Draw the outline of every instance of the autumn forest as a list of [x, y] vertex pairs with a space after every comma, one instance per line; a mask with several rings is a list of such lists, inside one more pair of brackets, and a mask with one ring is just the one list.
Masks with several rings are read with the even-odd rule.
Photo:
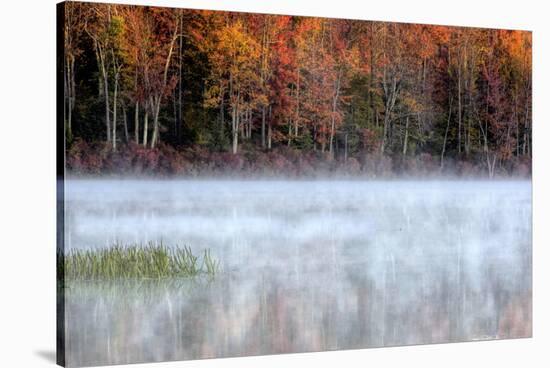
[[72, 2], [58, 8], [61, 53], [58, 63], [63, 82], [61, 119], [64, 126], [66, 165], [70, 172], [87, 175], [104, 174], [181, 176], [226, 175], [230, 174], [268, 176], [360, 175], [370, 177], [445, 175], [492, 177], [531, 176], [531, 89], [531, 32], [337, 19]]

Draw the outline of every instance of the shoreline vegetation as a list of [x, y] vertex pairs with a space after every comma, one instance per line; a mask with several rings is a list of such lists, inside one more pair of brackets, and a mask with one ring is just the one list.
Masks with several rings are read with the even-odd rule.
[[146, 244], [124, 245], [116, 244], [109, 248], [91, 249], [72, 249], [64, 255], [58, 253], [58, 272], [62, 273], [66, 281], [80, 280], [85, 281], [122, 279], [151, 279], [174, 278], [186, 278], [204, 276], [213, 277], [220, 272], [220, 262], [212, 256], [209, 249], [205, 249], [201, 255], [195, 255], [189, 246], [177, 247], [168, 247], [161, 243], [150, 242]]
[[66, 170], [73, 175], [151, 175], [168, 177], [257, 176], [273, 177], [364, 176], [375, 178], [409, 176], [530, 177], [532, 150], [532, 32], [339, 19], [73, 2], [62, 4], [63, 59], [58, 68], [63, 77], [63, 118]]
[[490, 173], [484, 160], [467, 159], [461, 160], [448, 157], [443, 160], [439, 157], [425, 153], [415, 156], [395, 156], [367, 153], [356, 157], [334, 158], [319, 151], [303, 151], [289, 147], [277, 147], [269, 151], [258, 149], [252, 145], [245, 145], [238, 154], [213, 150], [197, 145], [178, 149], [163, 143], [154, 148], [147, 148], [132, 142], [120, 145], [115, 153], [108, 144], [102, 142], [90, 143], [77, 139], [68, 150], [66, 156], [67, 175], [75, 177], [104, 176], [171, 178], [240, 178], [244, 179], [265, 178], [305, 179], [310, 178], [352, 178], [383, 179], [415, 177], [426, 178], [439, 178], [452, 177], [461, 178], [518, 179], [531, 178], [531, 158], [524, 156], [509, 158]]

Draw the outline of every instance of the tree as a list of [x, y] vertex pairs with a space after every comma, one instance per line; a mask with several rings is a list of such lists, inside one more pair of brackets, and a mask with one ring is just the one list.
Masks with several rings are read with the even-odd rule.
[[84, 16], [82, 7], [80, 3], [72, 2], [68, 2], [63, 6], [65, 7], [64, 22], [64, 118], [66, 129], [66, 136], [69, 143], [73, 138], [72, 127], [73, 111], [75, 106], [76, 96], [75, 67], [76, 60], [82, 53], [80, 42], [84, 28]]
[[109, 50], [111, 42], [110, 34], [111, 20], [111, 7], [115, 5], [99, 4], [94, 4], [89, 6], [88, 11], [85, 17], [85, 23], [84, 28], [89, 37], [93, 40], [93, 43], [96, 59], [100, 74], [100, 78], [98, 82], [102, 96], [104, 100], [106, 141], [112, 143], [111, 134], [111, 117], [109, 95]]
[[150, 91], [149, 96], [153, 119], [153, 134], [151, 140], [151, 148], [155, 147], [160, 139], [160, 135], [159, 114], [162, 100], [164, 96], [169, 94], [174, 87], [175, 83], [174, 79], [169, 80], [168, 73], [174, 50], [175, 45], [179, 35], [179, 29], [181, 13], [170, 9], [160, 8], [149, 8], [151, 17], [154, 25], [154, 37], [151, 41], [153, 46], [151, 54], [148, 54], [149, 62], [145, 70], [144, 78], [146, 86]]
[[[130, 139], [147, 149], [168, 149], [175, 162], [204, 149], [246, 153], [246, 158], [277, 148], [278, 153], [318, 151], [310, 156], [329, 162], [331, 169], [353, 157], [352, 166], [364, 170], [372, 166], [367, 160], [376, 160], [395, 171], [409, 167], [409, 162], [428, 161], [437, 155], [441, 167], [474, 167], [490, 176], [512, 171], [530, 161], [531, 149], [531, 36], [528, 32], [330, 19], [99, 4], [69, 3], [66, 9], [64, 32], [64, 112], [67, 141], [104, 142], [98, 145], [124, 154]], [[104, 129], [97, 130], [98, 120], [104, 124]]]
[[212, 32], [213, 39], [209, 43], [212, 51], [211, 60], [213, 72], [210, 77], [212, 81], [219, 80], [218, 84], [212, 83], [209, 93], [219, 104], [223, 108], [226, 94], [228, 97], [231, 119], [232, 154], [236, 154], [238, 150], [238, 139], [244, 103], [251, 99], [255, 86], [258, 82], [255, 65], [259, 56], [258, 45], [245, 28], [242, 20], [238, 17], [232, 19], [228, 16], [226, 20], [226, 24], [216, 31]]

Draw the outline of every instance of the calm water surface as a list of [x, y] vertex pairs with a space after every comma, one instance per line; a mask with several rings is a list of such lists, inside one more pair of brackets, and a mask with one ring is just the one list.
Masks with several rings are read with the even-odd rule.
[[435, 182], [293, 181], [193, 181], [69, 180], [66, 185], [66, 248], [108, 247], [117, 242], [127, 244], [162, 240], [167, 246], [190, 245], [196, 253], [208, 247], [221, 263], [222, 271], [216, 278], [87, 282], [70, 282], [66, 291], [67, 364], [74, 366], [175, 360], [402, 345], [531, 336], [531, 184], [527, 181], [508, 182], [452, 181]]

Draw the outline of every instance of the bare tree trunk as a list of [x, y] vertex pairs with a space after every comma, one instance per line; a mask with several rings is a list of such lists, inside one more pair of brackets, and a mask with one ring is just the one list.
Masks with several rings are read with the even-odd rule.
[[526, 155], [526, 151], [527, 139], [528, 139], [527, 134], [527, 127], [528, 126], [524, 125], [523, 130], [523, 136], [522, 151], [522, 155], [524, 156]]
[[448, 115], [447, 124], [445, 132], [442, 150], [441, 155], [441, 159], [440, 164], [441, 168], [443, 167], [445, 151], [446, 149], [446, 145], [448, 134], [450, 124], [452, 109], [452, 102], [453, 100], [451, 95], [449, 98], [449, 108]]
[[388, 113], [386, 108], [386, 112], [384, 117], [383, 134], [381, 145], [381, 153], [384, 154], [385, 150], [387, 135], [388, 135], [389, 119], [389, 111]]
[[75, 49], [78, 42], [78, 25], [82, 15], [77, 6], [72, 4], [67, 4], [65, 7], [64, 32], [64, 64], [65, 68], [64, 79], [64, 112], [65, 131], [67, 140], [71, 141], [73, 136], [72, 123], [72, 117], [75, 104], [76, 89], [75, 86]]
[[117, 101], [118, 83], [119, 75], [118, 77], [118, 72], [115, 72], [114, 90], [113, 97], [113, 112], [112, 133], [112, 150], [116, 152], [116, 143], [117, 139], [116, 135], [117, 121]]
[[175, 89], [172, 95], [173, 118], [173, 133], [174, 137], [178, 138], [178, 117], [176, 97], [176, 92]]
[[490, 157], [490, 154], [488, 150], [486, 153], [486, 157], [488, 169], [489, 177], [492, 178], [494, 177], [494, 173], [496, 161], [497, 154], [493, 154], [492, 160]]
[[458, 116], [458, 153], [460, 154], [462, 151], [462, 139], [461, 135], [462, 131], [462, 113], [461, 88], [461, 84], [462, 72], [461, 74], [462, 66], [462, 56], [461, 51], [458, 56], [458, 112], [457, 110]]
[[344, 142], [344, 162], [347, 163], [348, 155], [348, 134], [346, 131]]
[[271, 150], [272, 146], [272, 109], [270, 104], [269, 108], [268, 119], [268, 123], [267, 142], [267, 149], [270, 150]]
[[333, 97], [332, 111], [331, 122], [330, 138], [329, 145], [329, 151], [331, 158], [333, 155], [333, 143], [335, 131], [335, 117], [337, 108], [337, 104], [339, 96], [340, 90], [341, 77], [342, 71], [340, 71], [338, 77], [335, 90], [335, 93]]
[[153, 132], [151, 140], [150, 147], [153, 148], [156, 146], [157, 142], [159, 139], [159, 123], [158, 119], [160, 110], [160, 98], [155, 98], [155, 99], [151, 101], [151, 105], [154, 107], [153, 114]]
[[512, 151], [510, 140], [511, 142], [511, 123], [509, 122], [506, 123], [507, 128], [506, 135], [506, 141], [505, 143], [507, 152], [511, 152], [511, 149]]
[[474, 79], [473, 75], [474, 73], [473, 68], [474, 68], [472, 60], [472, 56], [470, 56], [469, 67], [468, 86], [468, 104], [469, 110], [466, 131], [466, 138], [465, 149], [466, 155], [470, 156], [471, 147], [472, 143], [471, 142], [471, 128], [473, 117], [474, 104], [473, 99]]
[[267, 149], [270, 150], [271, 150], [272, 146], [272, 125], [271, 120], [268, 121], [267, 138]]
[[158, 114], [155, 110], [158, 108], [154, 107], [153, 120], [153, 130], [151, 139], [150, 143], [150, 147], [153, 148], [156, 146], [159, 140], [159, 127]]
[[253, 118], [253, 110], [249, 110], [249, 126], [248, 139], [251, 139], [252, 137]]
[[[524, 109], [525, 107], [525, 114], [524, 112], [525, 118], [524, 117], [523, 136], [523, 140], [522, 153], [524, 156], [529, 154], [529, 111], [530, 113], [529, 104], [529, 98], [527, 98], [528, 94], [529, 93], [526, 93], [525, 104]], [[528, 85], [530, 86], [530, 81], [529, 79]]]
[[262, 115], [261, 134], [261, 138], [262, 148], [265, 149], [266, 147], [265, 131], [266, 125], [266, 110], [265, 106], [262, 106]]
[[287, 141], [287, 145], [289, 148], [291, 143], [292, 129], [292, 122], [290, 118], [288, 120], [288, 126]]
[[153, 126], [154, 126], [152, 139], [151, 140], [151, 148], [154, 148], [160, 139], [159, 134], [159, 120], [158, 122], [160, 108], [160, 104], [167, 84], [168, 72], [169, 67], [171, 60], [174, 48], [174, 46], [178, 36], [179, 22], [175, 28], [172, 37], [167, 57], [165, 63], [162, 84], [160, 88], [152, 99], [153, 115]]
[[139, 144], [139, 101], [136, 101], [135, 107], [134, 124], [134, 135], [136, 144]]
[[111, 142], [110, 110], [109, 101], [109, 93], [108, 76], [106, 62], [105, 58], [106, 58], [104, 47], [96, 36], [86, 30], [88, 34], [93, 40], [94, 49], [97, 62], [101, 76], [98, 80], [99, 90], [100, 94], [103, 93], [104, 102], [105, 106], [105, 120], [106, 136], [107, 142]]
[[125, 137], [125, 142], [128, 143], [129, 141], [129, 136], [127, 120], [127, 113], [126, 108], [124, 102], [122, 105], [123, 119], [123, 121]]
[[246, 108], [245, 111], [240, 113], [238, 117], [240, 122], [239, 127], [241, 138], [242, 141], [244, 141], [246, 137], [245, 129], [246, 125]]
[[232, 108], [232, 153], [236, 155], [238, 148], [238, 121], [237, 112], [237, 108], [236, 106]]
[[[266, 16], [264, 22], [262, 31], [261, 50], [260, 78], [260, 80], [262, 91], [266, 96], [268, 95], [267, 90], [268, 68], [269, 57], [268, 53], [269, 51], [268, 46], [270, 42], [269, 38], [270, 20], [271, 20], [270, 16]], [[266, 105], [262, 103], [262, 114], [261, 137], [262, 149], [265, 149], [267, 144], [266, 139]]]
[[[179, 72], [178, 95], [178, 115], [177, 119], [178, 129], [177, 138], [180, 139], [183, 122], [183, 115], [182, 117], [183, 110], [182, 106], [183, 102], [183, 95], [182, 91], [183, 87], [182, 85], [183, 81], [182, 72], [182, 66], [183, 64], [182, 59], [183, 41], [183, 37], [179, 37]], [[180, 30], [184, 29], [183, 28], [183, 17], [180, 16]]]
[[294, 119], [294, 133], [295, 137], [298, 137], [298, 125], [300, 117], [300, 70], [298, 69], [297, 75], [296, 96], [296, 115]]
[[[238, 91], [237, 94], [236, 100], [233, 105], [231, 110], [232, 112], [231, 116], [232, 120], [232, 154], [236, 154], [238, 150], [238, 146], [239, 124], [239, 109], [240, 95], [240, 91]], [[231, 90], [232, 92], [232, 88], [230, 88]]]
[[317, 132], [317, 124], [314, 123], [313, 126], [313, 150], [316, 151], [317, 151]]
[[386, 71], [384, 70], [383, 84], [385, 103], [384, 101], [385, 106], [384, 119], [383, 134], [381, 146], [381, 153], [384, 154], [386, 145], [386, 141], [388, 138], [388, 132], [390, 128], [391, 118], [391, 114], [395, 105], [398, 93], [399, 93], [397, 79], [395, 75], [391, 77], [391, 82], [387, 84]]
[[101, 65], [100, 63], [103, 78], [103, 82], [105, 107], [105, 121], [107, 136], [107, 142], [111, 142], [111, 134], [110, 127], [111, 129], [110, 118], [109, 94], [108, 81], [108, 77], [105, 65], [104, 57], [102, 52], [100, 50], [99, 54], [101, 59]]
[[220, 136], [223, 138], [225, 135], [225, 117], [224, 98], [224, 92], [222, 88], [221, 90], [220, 113]]
[[71, 133], [70, 108], [70, 98], [69, 81], [70, 69], [68, 63], [68, 59], [66, 56], [65, 61], [64, 84], [64, 104], [63, 109], [64, 119], [67, 137], [69, 137]]
[[496, 155], [495, 153], [491, 161], [491, 154], [488, 145], [488, 126], [486, 121], [485, 126], [485, 130], [480, 120], [478, 118], [478, 122], [480, 130], [482, 134], [483, 140], [483, 147], [486, 158], [486, 160], [488, 171], [489, 177], [492, 178], [494, 174], [494, 168], [496, 161]]
[[143, 146], [146, 147], [148, 142], [148, 113], [147, 106], [145, 106], [144, 116], [144, 120], [143, 139]]
[[[378, 123], [377, 118], [375, 112], [374, 100], [375, 80], [374, 81], [375, 75], [375, 58], [374, 51], [371, 47], [370, 54], [370, 68], [369, 85], [369, 89], [367, 97], [368, 98], [367, 105], [368, 106], [367, 111], [368, 115], [366, 121], [371, 123], [371, 126], [375, 124], [378, 128]], [[372, 43], [374, 36], [373, 34], [374, 30], [374, 23], [371, 26], [371, 31], [370, 38]]]
[[405, 133], [403, 147], [403, 156], [406, 156], [407, 152], [408, 141], [409, 129], [409, 117], [407, 116], [406, 118]]
[[245, 138], [250, 140], [251, 139], [252, 123], [252, 110], [249, 108], [248, 107], [245, 113], [245, 118], [246, 122], [245, 127]]
[[75, 90], [74, 69], [74, 57], [67, 56], [65, 60], [66, 65], [65, 82], [65, 97], [66, 99], [65, 103], [66, 109], [65, 115], [67, 139], [72, 141], [72, 115], [74, 107], [75, 101]]

